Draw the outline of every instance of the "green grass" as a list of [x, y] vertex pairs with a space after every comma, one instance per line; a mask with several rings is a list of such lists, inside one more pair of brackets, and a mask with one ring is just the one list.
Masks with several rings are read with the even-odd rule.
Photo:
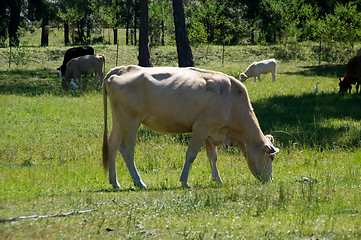
[[[100, 87], [92, 88], [92, 77], [85, 77], [85, 89], [81, 91], [66, 91], [61, 88], [56, 68], [60, 66], [65, 46], [27, 47], [15, 49], [18, 63], [13, 62], [10, 69], [8, 65], [8, 48], [0, 49], [0, 218], [62, 213], [93, 208], [96, 204], [114, 199], [120, 206], [112, 202], [99, 207], [97, 211], [72, 216], [24, 220], [0, 223], [0, 239], [136, 239], [143, 238], [166, 239], [202, 239], [206, 238], [235, 239], [354, 239], [361, 238], [361, 183], [360, 179], [361, 165], [361, 113], [359, 109], [361, 96], [354, 94], [338, 95], [338, 77], [344, 75], [344, 65], [334, 64], [319, 64], [307, 57], [310, 49], [306, 44], [299, 54], [303, 58], [278, 60], [277, 82], [273, 83], [270, 75], [264, 76], [262, 82], [254, 82], [251, 78], [245, 83], [263, 132], [273, 134], [280, 151], [274, 162], [274, 183], [261, 185], [251, 174], [239, 150], [222, 146], [219, 151], [219, 168], [224, 184], [220, 186], [211, 181], [211, 172], [204, 148], [199, 154], [191, 169], [189, 181], [192, 189], [181, 189], [179, 179], [182, 168], [189, 135], [160, 135], [142, 127], [139, 131], [135, 156], [138, 169], [149, 190], [132, 189], [132, 182], [125, 165], [119, 155], [117, 165], [120, 190], [113, 190], [101, 166], [101, 147], [103, 124], [102, 99]], [[252, 61], [278, 56], [281, 46], [236, 46], [226, 47], [225, 60], [222, 67], [222, 46], [201, 46], [193, 48], [196, 65], [203, 68], [218, 70], [237, 77]], [[157, 66], [177, 66], [177, 54], [174, 46], [151, 47], [152, 61]], [[136, 64], [137, 47], [121, 45], [118, 65]], [[105, 53], [107, 70], [115, 66], [116, 46], [94, 45], [96, 53]], [[321, 81], [318, 96], [312, 94], [317, 81]], [[309, 182], [297, 181], [307, 176]]]

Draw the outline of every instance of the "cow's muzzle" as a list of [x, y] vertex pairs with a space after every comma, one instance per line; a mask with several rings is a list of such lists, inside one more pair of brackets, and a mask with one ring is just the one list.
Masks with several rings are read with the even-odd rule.
[[63, 78], [61, 84], [64, 89], [69, 89], [70, 83], [69, 83], [64, 79]]

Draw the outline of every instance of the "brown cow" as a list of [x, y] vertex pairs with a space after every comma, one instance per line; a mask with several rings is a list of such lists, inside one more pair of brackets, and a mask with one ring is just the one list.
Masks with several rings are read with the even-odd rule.
[[357, 56], [352, 58], [351, 58], [347, 64], [347, 71], [344, 77], [340, 78], [339, 79], [340, 92], [343, 93], [349, 91], [351, 94], [352, 84], [356, 84], [356, 93], [358, 93], [360, 82], [361, 84], [361, 56]]
[[[103, 83], [104, 115], [103, 164], [105, 169], [109, 171], [109, 181], [114, 188], [119, 188], [117, 177], [115, 162], [118, 150], [119, 150], [134, 182], [135, 186], [146, 188], [138, 173], [134, 161], [134, 150], [136, 142], [136, 136], [138, 128], [142, 124], [157, 132], [170, 133], [192, 133], [187, 152], [183, 170], [180, 179], [183, 186], [187, 186], [189, 170], [199, 151], [204, 143], [210, 163], [213, 181], [222, 182], [217, 167], [217, 146], [223, 144], [240, 148], [245, 156], [249, 169], [255, 177], [262, 181], [272, 181], [273, 177], [272, 164], [275, 154], [280, 150], [273, 146], [273, 136], [263, 134], [252, 108], [246, 88], [241, 82], [234, 78], [222, 73], [194, 68], [178, 68], [170, 67], [144, 68], [136, 66], [115, 67], [107, 73]], [[112, 129], [109, 139], [107, 132], [107, 97], [109, 97], [112, 113]]]

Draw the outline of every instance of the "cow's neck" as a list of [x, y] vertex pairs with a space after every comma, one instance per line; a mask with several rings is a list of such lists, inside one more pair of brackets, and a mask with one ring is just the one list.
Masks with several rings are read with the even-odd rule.
[[252, 118], [244, 121], [247, 121], [247, 123], [243, 122], [237, 122], [235, 127], [230, 129], [230, 138], [240, 146], [243, 145], [247, 146], [248, 145], [259, 146], [265, 143], [264, 142], [265, 137], [258, 123], [258, 121], [252, 110], [250, 117]]

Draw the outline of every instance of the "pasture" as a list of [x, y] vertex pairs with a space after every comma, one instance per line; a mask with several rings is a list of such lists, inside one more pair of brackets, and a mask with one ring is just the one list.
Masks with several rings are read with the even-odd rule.
[[[149, 190], [134, 189], [126, 166], [118, 154], [117, 168], [121, 190], [113, 190], [102, 168], [101, 152], [103, 123], [103, 101], [100, 87], [92, 88], [93, 77], [84, 77], [85, 88], [80, 91], [63, 91], [56, 70], [61, 64], [66, 47], [61, 46], [13, 48], [13, 61], [9, 69], [9, 48], [0, 48], [0, 219], [0, 239], [7, 239], [213, 239], [361, 239], [361, 126], [360, 95], [352, 94], [338, 95], [338, 77], [345, 73], [345, 64], [325, 63], [321, 64], [309, 57], [311, 46], [299, 44], [297, 48], [298, 57], [294, 58], [292, 50], [280, 45], [258, 46], [230, 46], [225, 48], [223, 65], [222, 46], [202, 45], [193, 48], [195, 63], [197, 67], [220, 71], [236, 77], [252, 62], [273, 57], [278, 60], [277, 81], [272, 83], [271, 75], [262, 76], [263, 82], [255, 82], [251, 78], [245, 83], [253, 106], [263, 132], [275, 136], [275, 146], [281, 149], [273, 164], [274, 182], [269, 184], [261, 184], [253, 177], [248, 169], [243, 156], [238, 149], [223, 147], [219, 148], [218, 166], [224, 185], [216, 185], [211, 180], [211, 171], [204, 149], [198, 154], [190, 172], [189, 181], [190, 189], [181, 189], [179, 179], [183, 164], [189, 135], [160, 135], [143, 127], [139, 129], [135, 156], [137, 167]], [[177, 66], [176, 48], [172, 46], [151, 47], [151, 56], [154, 66]], [[137, 47], [120, 45], [118, 65], [137, 64]], [[104, 54], [106, 58], [106, 71], [115, 66], [117, 48], [112, 45], [94, 45], [95, 52]], [[62, 214], [70, 212], [74, 215], [7, 221], [3, 219], [24, 216]], [[313, 96], [313, 90], [319, 80], [319, 93]], [[96, 208], [88, 213], [75, 212]], [[110, 110], [107, 120], [111, 121]]]

